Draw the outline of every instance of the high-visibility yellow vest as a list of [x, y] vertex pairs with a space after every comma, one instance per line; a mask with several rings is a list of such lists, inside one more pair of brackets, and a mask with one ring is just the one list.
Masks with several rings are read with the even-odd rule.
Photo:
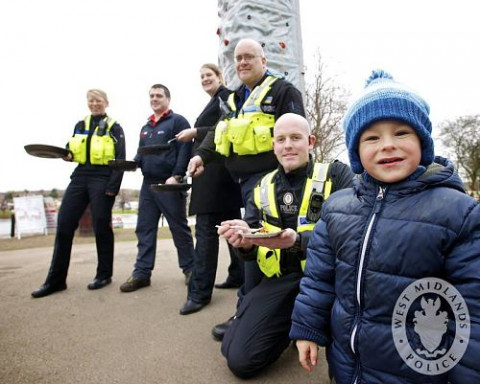
[[[99, 126], [94, 128], [94, 132], [91, 138], [90, 145], [90, 163], [94, 165], [104, 165], [108, 164], [108, 161], [115, 159], [115, 150], [114, 141], [110, 133], [111, 127], [115, 124], [115, 120], [106, 116], [103, 120], [106, 125], [103, 133]], [[87, 159], [87, 140], [90, 130], [89, 130], [91, 118], [91, 114], [84, 118], [85, 128], [83, 131], [75, 132], [69, 141], [69, 150], [72, 152], [74, 161], [80, 164], [85, 164]]]
[[[272, 132], [275, 121], [275, 115], [264, 113], [261, 108], [261, 104], [270, 104], [272, 99], [264, 99], [278, 77], [269, 74], [261, 84], [254, 88], [240, 110], [238, 116], [229, 119], [227, 118], [218, 123], [215, 130], [215, 139], [216, 151], [221, 154], [228, 157], [231, 150], [239, 155], [252, 155], [273, 150], [273, 145]], [[234, 99], [234, 92], [229, 97], [227, 103], [233, 113], [237, 110]]]
[[[307, 214], [310, 208], [311, 195], [314, 191], [323, 194], [323, 200], [327, 199], [331, 193], [332, 181], [327, 179], [329, 164], [315, 163], [312, 176], [307, 179], [298, 216], [296, 232], [299, 233], [313, 229], [316, 223], [312, 222], [307, 219]], [[283, 229], [268, 222], [269, 217], [276, 219], [280, 219], [273, 179], [277, 171], [277, 169], [264, 176], [258, 185], [254, 188], [254, 203], [262, 214], [264, 220], [262, 225], [270, 232], [277, 231]], [[277, 276], [281, 276], [281, 249], [272, 250], [265, 247], [258, 247], [257, 258], [258, 265], [263, 273], [268, 277]], [[300, 260], [302, 271], [304, 270], [306, 259]]]

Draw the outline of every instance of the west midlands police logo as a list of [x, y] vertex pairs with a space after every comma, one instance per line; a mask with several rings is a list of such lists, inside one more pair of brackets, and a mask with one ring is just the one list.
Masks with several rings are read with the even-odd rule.
[[288, 192], [283, 195], [283, 200], [284, 204], [289, 205], [291, 205], [293, 201], [293, 194], [290, 192]]
[[436, 278], [423, 278], [412, 283], [404, 290], [397, 300], [392, 317], [392, 330], [394, 342], [397, 350], [403, 360], [410, 368], [424, 375], [440, 375], [452, 369], [461, 359], [467, 347], [470, 334], [470, 319], [467, 306], [462, 296], [454, 286], [443, 280]]
[[298, 211], [298, 207], [296, 204], [292, 204], [294, 201], [294, 197], [292, 193], [288, 192], [283, 195], [282, 200], [283, 204], [280, 204], [280, 210], [282, 213], [289, 214], [296, 214]]

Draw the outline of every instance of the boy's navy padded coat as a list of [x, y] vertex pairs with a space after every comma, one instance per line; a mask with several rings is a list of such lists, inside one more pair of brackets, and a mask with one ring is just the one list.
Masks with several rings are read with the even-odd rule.
[[[464, 193], [461, 181], [448, 160], [437, 157], [434, 164], [418, 179], [387, 185], [383, 197], [379, 196], [379, 186], [366, 180], [358, 180], [354, 188], [335, 192], [322, 207], [322, 220], [316, 226], [309, 243], [305, 273], [292, 317], [293, 323], [290, 335], [292, 339], [310, 340], [327, 347], [327, 357], [330, 369], [338, 384], [363, 383], [373, 384], [422, 383], [480, 383], [480, 205]], [[404, 362], [397, 351], [393, 337], [392, 320], [397, 300], [411, 283], [426, 277], [434, 277], [450, 282], [460, 293], [467, 304], [470, 317], [470, 338], [464, 355], [451, 370], [439, 375], [430, 375], [417, 372]], [[433, 352], [436, 356], [422, 360], [415, 358], [423, 371], [435, 372], [435, 364], [454, 365], [449, 356], [455, 330], [455, 313], [461, 312], [456, 307], [453, 311], [445, 299], [441, 297], [442, 310], [435, 310], [427, 318], [424, 306], [430, 299], [436, 299], [441, 296], [430, 293], [411, 302], [406, 328], [408, 343], [402, 342], [416, 351], [426, 351], [425, 333], [414, 326], [420, 316], [431, 320], [427, 324], [438, 324], [438, 318], [448, 312], [448, 331], [440, 329], [441, 343]]]

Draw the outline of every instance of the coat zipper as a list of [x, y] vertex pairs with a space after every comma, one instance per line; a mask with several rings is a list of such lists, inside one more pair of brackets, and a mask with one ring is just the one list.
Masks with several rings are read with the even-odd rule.
[[[361, 283], [364, 267], [365, 257], [367, 248], [371, 234], [372, 228], [381, 205], [377, 203], [382, 201], [385, 195], [385, 187], [379, 187], [379, 191], [376, 197], [373, 213], [368, 225], [366, 234], [362, 244], [361, 256], [359, 266], [357, 277], [356, 290], [356, 294], [357, 304], [360, 309], [361, 307]], [[351, 349], [354, 355], [356, 355], [355, 345], [355, 341], [357, 330], [358, 323], [356, 323], [352, 331], [350, 342]], [[356, 376], [353, 383], [357, 384], [358, 376]]]

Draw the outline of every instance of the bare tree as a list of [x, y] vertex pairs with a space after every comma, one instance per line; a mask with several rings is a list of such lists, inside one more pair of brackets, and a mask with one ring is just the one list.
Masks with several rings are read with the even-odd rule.
[[468, 180], [471, 189], [476, 191], [480, 190], [480, 115], [474, 115], [472, 116], [462, 116], [452, 121], [448, 120], [441, 123], [440, 126], [441, 131], [440, 136], [443, 145], [449, 150], [450, 154], [457, 163], [461, 171], [463, 171]]
[[335, 78], [327, 75], [325, 70], [326, 68], [320, 53], [318, 51], [316, 55], [316, 64], [312, 81], [307, 83], [306, 92], [306, 113], [312, 129], [312, 133], [316, 138], [316, 142], [314, 150], [315, 161], [326, 162], [334, 160], [340, 153], [340, 148], [344, 143], [344, 134], [341, 125], [341, 121], [347, 108], [347, 99], [350, 93], [337, 83]]

